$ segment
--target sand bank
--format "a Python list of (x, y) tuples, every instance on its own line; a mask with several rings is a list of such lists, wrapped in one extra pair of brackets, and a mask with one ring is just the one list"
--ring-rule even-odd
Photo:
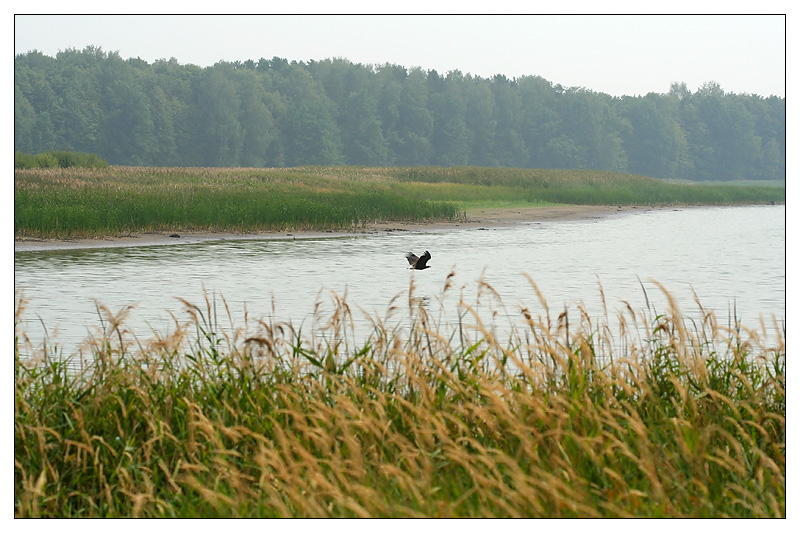
[(113, 247), (159, 245), (169, 245), (219, 240), (267, 239), (284, 240), (288, 239), (337, 237), (375, 233), (410, 231), (420, 232), (499, 227), (525, 223), (597, 219), (604, 217), (666, 208), (567, 205), (561, 206), (479, 209), (467, 211), (467, 221), (415, 222), (399, 222), (393, 221), (368, 224), (364, 229), (349, 231), (291, 231), (250, 233), (200, 232), (183, 231), (156, 233), (134, 233), (130, 235), (112, 236), (87, 239), (15, 239), (15, 252), (27, 251)]

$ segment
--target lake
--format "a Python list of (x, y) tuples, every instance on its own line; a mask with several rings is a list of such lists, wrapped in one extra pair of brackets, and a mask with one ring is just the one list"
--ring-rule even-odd
[[(664, 285), (686, 314), (697, 308), (695, 294), (704, 308), (714, 310), (721, 322), (735, 312), (746, 326), (757, 327), (762, 318), (769, 324), (785, 324), (786, 311), (785, 206), (760, 206), (662, 209), (584, 220), (523, 223), (507, 227), (416, 232), (394, 231), (354, 236), (284, 240), (227, 240), (175, 245), (15, 252), (15, 291), (21, 291), (28, 301), (21, 328), (36, 346), (46, 338), (61, 345), (66, 354), (75, 352), (80, 342), (100, 324), (95, 299), (115, 312), (136, 303), (126, 323), (142, 340), (174, 328), (171, 313), (182, 320), (188, 316), (178, 297), (205, 308), (204, 292), (217, 303), (220, 316), (223, 296), (235, 319), (267, 317), (311, 326), (316, 303), (324, 314), (331, 306), (332, 291), (370, 315), (385, 316), (395, 296), (397, 306), (408, 306), (409, 284), (413, 282), (415, 295), (430, 305), (440, 305), (450, 317), (456, 317), (459, 298), (471, 304), (490, 301), (480, 283), (483, 279), (496, 292), (503, 307), (491, 298), (495, 310), (514, 316), (522, 305), (539, 314), (545, 311), (525, 274), (531, 277), (554, 313), (581, 302), (590, 315), (602, 315), (606, 306), (611, 316), (627, 302), (638, 311), (649, 303), (666, 311), (666, 300), (652, 279)], [(403, 255), (408, 251), (419, 253), (431, 251), (430, 270), (410, 271)], [(358, 335), (369, 333), (369, 322), (355, 311)], [(452, 271), (451, 288), (444, 296), (442, 291)]]

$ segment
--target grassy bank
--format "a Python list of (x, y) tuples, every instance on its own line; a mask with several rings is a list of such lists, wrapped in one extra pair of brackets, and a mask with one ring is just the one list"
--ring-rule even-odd
[(244, 232), (297, 229), (354, 229), (376, 221), (410, 221), (455, 220), (463, 218), (466, 206), (578, 204), (605, 205), (707, 204), (714, 205), (785, 202), (785, 189), (770, 187), (698, 186), (667, 183), (650, 178), (609, 172), (511, 169), (418, 167), (410, 168), (308, 167), (289, 169), (255, 169), (110, 167), (106, 169), (28, 169), (15, 171), (14, 204), (15, 237), (68, 237), (127, 234), (133, 232), (186, 230)]
[[(462, 301), (453, 320), (417, 299), (412, 285), (383, 318), (371, 317), (374, 332), (366, 339), (354, 339), (352, 321), (358, 307), (334, 296), (335, 311), (314, 321), (319, 330), (303, 332), (276, 320), (235, 319), (222, 301), (208, 300), (199, 306), (185, 301), (186, 316), (170, 334), (145, 342), (126, 329), (125, 314), (98, 307), (104, 330), (90, 342), (90, 354), (79, 372), (53, 355), (52, 350), (27, 347), (23, 330), (15, 334), (14, 510), (16, 516), (107, 517), (197, 516), (328, 517), (355, 516), (464, 516), (595, 517), (609, 516), (786, 517), (786, 401), (784, 330), (773, 346), (762, 345), (764, 336), (737, 323), (723, 324), (703, 309), (701, 320), (687, 321), (676, 310), (627, 310), (613, 320), (551, 313), (544, 299), (518, 311), (507, 339)], [(483, 283), (484, 302), (492, 302), (492, 287)], [(24, 299), (15, 301), (17, 321), (24, 312)], [(34, 350), (37, 361), (19, 355)]]

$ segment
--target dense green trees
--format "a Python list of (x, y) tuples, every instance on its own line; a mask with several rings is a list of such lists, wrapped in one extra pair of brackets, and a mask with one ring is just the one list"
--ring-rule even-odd
[(657, 177), (708, 180), (747, 179), (785, 179), (785, 98), (726, 93), (711, 81), (692, 94), (684, 84), (673, 84), (668, 93), (615, 97), (582, 88), (565, 88), (533, 75), (511, 80), (501, 75), (488, 79), (452, 71), (446, 74), (395, 65), (368, 66), (337, 59), (303, 63), (277, 58), (218, 63), (208, 68), (179, 64), (173, 59), (149, 63), (90, 47), (83, 50), (64, 50), (52, 58), (35, 51), (15, 56), (14, 121), (15, 149), (27, 153), (62, 150), (96, 153), (113, 164), (172, 166), (292, 166), (308, 164), (491, 166), (539, 168), (585, 168), (639, 173)]

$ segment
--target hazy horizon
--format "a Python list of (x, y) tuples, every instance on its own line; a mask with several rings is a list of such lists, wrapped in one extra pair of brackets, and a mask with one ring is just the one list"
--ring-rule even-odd
[(372, 15), (272, 15), (15, 15), (15, 55), (35, 50), (53, 57), (60, 51), (95, 46), (107, 52), (118, 52), (123, 59), (139, 57), (149, 63), (174, 57), (179, 63), (208, 67), (219, 61), (242, 61), (278, 57), (294, 62), (343, 58), (354, 63), (380, 65), (388, 63), (410, 68), (434, 69), (443, 74), (453, 70), (486, 78), (499, 74), (514, 78), (526, 75), (538, 76), (565, 87), (579, 87), (616, 96), (668, 92), (672, 83), (685, 83), (693, 93), (705, 82), (716, 82), (727, 92), (786, 97), (786, 17), (782, 15), (548, 15), (490, 16)]

